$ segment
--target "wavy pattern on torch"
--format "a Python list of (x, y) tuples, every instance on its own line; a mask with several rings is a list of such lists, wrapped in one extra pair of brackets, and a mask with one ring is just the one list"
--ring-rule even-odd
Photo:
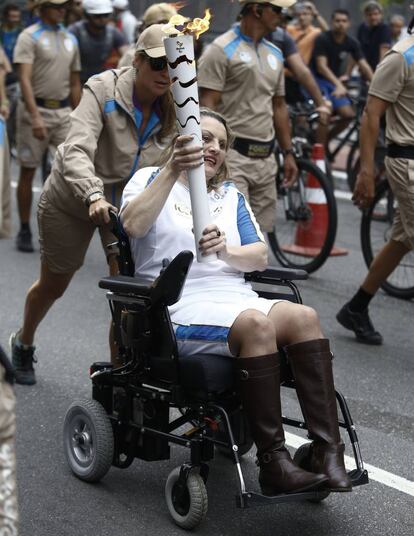
[(178, 67), (181, 63), (186, 62), (190, 65), (194, 62), (192, 61), (194, 60), (188, 59), (186, 55), (182, 55), (184, 56), (180, 56), (175, 62), (168, 62), (169, 67), (172, 69), (174, 69)]
[(194, 115), (190, 115), (192, 116), (189, 116), (184, 124), (181, 124), (177, 117), (177, 120), (183, 130), (187, 125), (188, 123), (191, 119), (194, 119), (199, 126), (200, 124), (200, 122)]
[(178, 77), (174, 77), (172, 80), (172, 84), (173, 84), (177, 81), (178, 81), (181, 87), (186, 88), (190, 87), (192, 85), (197, 82), (197, 77), (195, 77), (187, 83), (179, 81)]
[(174, 101), (177, 107), (182, 108), (189, 102), (192, 101), (197, 105), (199, 104), (199, 100), (198, 102), (194, 97), (189, 97), (181, 104), (180, 104), (175, 101)]

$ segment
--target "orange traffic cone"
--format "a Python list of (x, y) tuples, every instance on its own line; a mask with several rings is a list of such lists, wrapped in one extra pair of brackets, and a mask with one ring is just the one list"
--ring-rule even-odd
[[(306, 257), (314, 257), (318, 255), (325, 242), (328, 228), (328, 207), (326, 201), (326, 197), (317, 179), (309, 172), (306, 187), (306, 195), (307, 207), (311, 214), (309, 218), (305, 221), (299, 221), (296, 228), (295, 243), (292, 245), (284, 245), (282, 250), (288, 253), (294, 254)], [(324, 148), (322, 144), (314, 144), (312, 151), (312, 161), (326, 174), (326, 167), (324, 155)], [(329, 256), (334, 256), (347, 255), (349, 250), (333, 247)]]

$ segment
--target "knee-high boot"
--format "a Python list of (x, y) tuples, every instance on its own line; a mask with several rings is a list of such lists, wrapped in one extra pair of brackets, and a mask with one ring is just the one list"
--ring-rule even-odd
[(240, 358), (236, 360), (238, 371), (238, 381), (243, 407), (250, 425), (252, 437), (257, 447), (258, 464), (260, 468), (259, 481), (262, 491), (266, 495), (273, 495), (298, 491), (302, 491), (320, 487), (328, 481), (326, 475), (311, 473), (300, 468), (294, 463), (285, 447), (285, 441), (282, 423), (280, 396), (280, 373), (279, 354), (276, 353), (257, 357), (247, 358)]
[(352, 484), (344, 465), (344, 453), (345, 447), (340, 438), (337, 409), (332, 370), (332, 357), (328, 339), (317, 339), (287, 346), (285, 350), (296, 383), (297, 393), (304, 417), (308, 427), (309, 436), (313, 441), (311, 447), (310, 470), (328, 475), (329, 479), (328, 485), (331, 491), (351, 491)]

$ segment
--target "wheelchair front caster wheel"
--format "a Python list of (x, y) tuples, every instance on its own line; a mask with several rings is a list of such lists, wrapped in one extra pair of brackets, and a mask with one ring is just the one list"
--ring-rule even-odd
[(109, 419), (102, 405), (95, 400), (87, 400), (80, 402), (74, 402), (69, 408), (65, 416), (63, 434), (64, 450), (67, 461), (73, 473), (82, 480), (89, 482), (98, 482), (109, 470), (112, 463), (114, 451), (114, 440), (112, 427)]
[(177, 467), (172, 471), (168, 477), (165, 488), (165, 496), (169, 512), (176, 524), (183, 529), (190, 530), (198, 526), (204, 519), (206, 515), (208, 507), (208, 497), (205, 484), (201, 476), (193, 470), (189, 472), (187, 480), (183, 488), (179, 483), (181, 468)]
[[(307, 443), (300, 446), (295, 453), (293, 460), (300, 467), (305, 470), (310, 471), (311, 457), (311, 443)], [(318, 496), (312, 499), (309, 499), (308, 502), (315, 503), (320, 503), (329, 496), (330, 492), (327, 490), (322, 490), (318, 492)]]

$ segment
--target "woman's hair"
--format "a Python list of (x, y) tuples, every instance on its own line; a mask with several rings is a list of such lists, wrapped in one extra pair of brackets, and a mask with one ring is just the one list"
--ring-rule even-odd
[(172, 95), (170, 88), (160, 99), (160, 114), (161, 128), (157, 135), (158, 140), (161, 141), (165, 138), (167, 138), (176, 130), (174, 103)]
[[(226, 120), (221, 114), (210, 109), (204, 107), (200, 109), (200, 114), (201, 118), (206, 117), (210, 117), (216, 120), (223, 125), (226, 131), (227, 138), (226, 147), (226, 152), (229, 150), (234, 140), (234, 136)], [(210, 180), (208, 185), (213, 188), (217, 188), (221, 183), (229, 179), (230, 175), (228, 166), (226, 160), (225, 160), (215, 176)], [(160, 167), (164, 166), (170, 158), (176, 141), (179, 135), (177, 134), (172, 140), (170, 145), (161, 153), (160, 160)]]
[[(226, 131), (227, 138), (226, 149), (226, 154), (231, 147), (234, 140), (234, 136), (231, 129), (228, 124), (225, 118), (219, 113), (208, 108), (204, 107), (200, 109), (200, 114), (201, 118), (205, 117), (209, 117), (214, 119), (223, 125)], [(225, 160), (215, 176), (209, 182), (209, 186), (214, 188), (218, 186), (223, 182), (229, 179), (230, 175), (229, 169), (225, 158)]]
[[(164, 139), (170, 137), (176, 129), (174, 103), (172, 95), (171, 90), (169, 90), (159, 99), (160, 105), (160, 116), (161, 128), (156, 137), (160, 142)], [(137, 52), (136, 57), (140, 57), (145, 58), (149, 57), (145, 53)]]

